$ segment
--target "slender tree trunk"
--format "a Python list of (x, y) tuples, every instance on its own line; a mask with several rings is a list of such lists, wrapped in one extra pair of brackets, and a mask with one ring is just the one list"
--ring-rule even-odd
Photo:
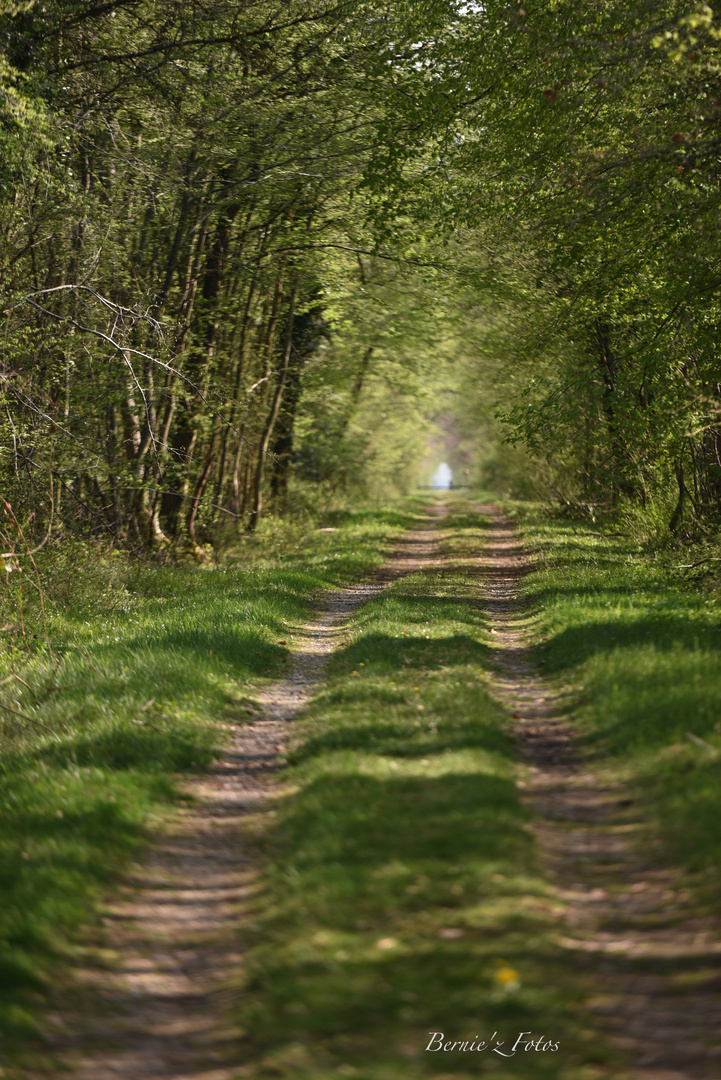
[(253, 485), (253, 506), (246, 531), (252, 532), (256, 529), (263, 509), (263, 486), (266, 460), (271, 438), (281, 405), (287, 380), (292, 348), (292, 336), (298, 285), (298, 279), (296, 274), (292, 285), (289, 303), (288, 320), (282, 367), (279, 374), (275, 392), (262, 436), (258, 454)]
[(357, 408), (361, 396), (374, 350), (374, 346), (369, 346), (365, 351), (357, 372), (355, 380), (351, 390), (349, 406), (345, 414), (341, 427), (341, 433), (344, 433), (347, 429), (354, 413)]
[(216, 455), (211, 451), (206, 460), (196, 484), (186, 521), (187, 534), (193, 551), (196, 557), (206, 560), (208, 555), (199, 544), (196, 537), (196, 524), (198, 512), (204, 491), (211, 473), (212, 466)]
[(682, 522), (684, 508), (687, 491), (684, 476), (684, 464), (683, 457), (680, 457), (676, 463), (675, 470), (678, 488), (678, 497), (677, 502), (669, 523), (669, 530), (674, 533)]

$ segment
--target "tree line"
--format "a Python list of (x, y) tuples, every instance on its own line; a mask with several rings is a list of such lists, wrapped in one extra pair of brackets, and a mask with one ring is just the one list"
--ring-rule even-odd
[(326, 334), (322, 294), (334, 277), (334, 252), (360, 265), (373, 244), (364, 224), (362, 179), (379, 121), (394, 19), (380, 4), (127, 1), (95, 4), (63, 0), (54, 4), (3, 5), (3, 255), (3, 482), (7, 499), (41, 526), (55, 516), (141, 547), (166, 545), (182, 536), (196, 550), (224, 519), (255, 529), (268, 497), (282, 500), (293, 450), (293, 430), (304, 365)]
[(715, 527), (721, 506), (721, 374), (718, 347), (721, 312), (719, 122), (721, 106), (721, 22), (706, 4), (643, 2), (635, 3), (484, 5), (484, 36), (457, 43), (458, 50), (474, 57), (467, 74), (478, 103), (456, 117), (453, 190), (448, 196), (456, 220), (482, 230), (485, 270), (506, 313), (505, 370), (519, 392), (506, 396), (500, 409), (514, 436), (533, 452), (543, 481), (562, 498), (615, 507), (634, 507), (674, 533)]
[[(422, 394), (448, 360), (437, 349), (437, 305), (461, 327), (474, 326), (453, 372), (463, 398), (459, 421), (471, 443), (490, 411), (499, 410), (503, 431), (532, 453), (534, 475), (564, 500), (652, 508), (672, 530), (715, 522), (721, 490), (721, 379), (716, 353), (719, 317), (719, 41), (721, 26), (706, 5), (600, 2), (589, 9), (561, 0), (536, 4), (317, 0), (131, 0), (4, 3), (0, 4), (0, 297), (3, 315), (0, 419), (2, 492), (35, 544), (58, 528), (84, 530), (142, 550), (184, 544), (199, 555), (222, 528), (255, 529), (263, 513), (286, 506), (289, 479), (361, 467), (365, 457), (347, 440), (373, 370), (394, 385), (397, 403), (416, 394), (420, 418), (434, 411)], [(392, 438), (393, 417), (374, 428), (374, 439)], [(402, 275), (388, 312), (389, 268)]]

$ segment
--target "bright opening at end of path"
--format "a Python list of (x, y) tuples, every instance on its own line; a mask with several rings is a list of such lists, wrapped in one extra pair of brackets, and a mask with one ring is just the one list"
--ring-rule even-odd
[(436, 489), (450, 489), (452, 484), (452, 469), (443, 461), (438, 467), (433, 477), (433, 487)]

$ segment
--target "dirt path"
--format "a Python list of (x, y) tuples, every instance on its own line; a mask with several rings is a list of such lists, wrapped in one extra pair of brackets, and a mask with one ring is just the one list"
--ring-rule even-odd
[(252, 720), (238, 725), (222, 758), (206, 774), (188, 779), (184, 786), (196, 804), (178, 814), (129, 879), (122, 893), (105, 907), (102, 935), (90, 946), (88, 962), (59, 997), (50, 1044), (60, 1071), (83, 1080), (230, 1080), (234, 1073), (236, 1036), (229, 1024), (225, 987), (244, 961), (242, 937), (251, 938), (254, 895), (258, 887), (257, 867), (249, 853), (248, 834), (269, 820), (275, 800), (283, 795), (276, 773), (294, 720), (322, 676), (329, 656), (342, 640), (343, 624), (350, 614), (393, 581), (432, 563), (436, 553), (435, 523), (446, 511), (436, 504), (423, 528), (405, 535), (392, 560), (369, 581), (329, 594), (319, 618), (295, 631), (295, 646), (288, 674), (258, 695), (259, 710)]
[[(236, 1066), (237, 1035), (228, 1024), (230, 984), (243, 962), (243, 940), (252, 941), (257, 872), (248, 837), (272, 820), (274, 802), (284, 795), (277, 772), (294, 720), (322, 678), (330, 654), (342, 643), (344, 623), (350, 614), (394, 580), (438, 561), (432, 516), (425, 527), (407, 535), (393, 558), (371, 581), (330, 594), (317, 620), (296, 629), (288, 674), (258, 695), (259, 711), (235, 729), (225, 754), (208, 773), (186, 781), (195, 805), (177, 814), (119, 895), (105, 910), (104, 926), (71, 990), (62, 991), (51, 1044), (62, 1072), (83, 1080), (232, 1080)], [(560, 716), (556, 697), (534, 668), (524, 629), (527, 612), (517, 593), (530, 563), (514, 530), (494, 506), (477, 508), (492, 519), (490, 546), (482, 560), (487, 605), (493, 624), (498, 668), (493, 689), (517, 719), (515, 728), (530, 767), (527, 795), (542, 856), (565, 916), (564, 943), (592, 971), (598, 991), (590, 1005), (612, 1042), (627, 1053), (632, 1069), (621, 1074), (643, 1080), (717, 1080), (721, 1075), (721, 946), (717, 927), (697, 911), (670, 871), (660, 869), (635, 841), (644, 833), (630, 793), (611, 786), (578, 755), (574, 733)]]
[(559, 714), (558, 702), (533, 665), (523, 625), (528, 614), (518, 594), (520, 579), (529, 569), (529, 559), (516, 532), (495, 506), (477, 507), (493, 521), (485, 564), (487, 605), (493, 622), (497, 661), (495, 691), (516, 718), (516, 732), (531, 770), (526, 796), (535, 818), (534, 827), (543, 859), (565, 913), (564, 947), (586, 957), (599, 991), (590, 1005), (613, 1044), (626, 1053), (631, 1068), (622, 1074), (645, 1080), (718, 1080), (721, 1075), (721, 939), (718, 926), (696, 908), (673, 872), (657, 865), (651, 851), (643, 853), (644, 823), (631, 792), (610, 785), (578, 753), (573, 731)]

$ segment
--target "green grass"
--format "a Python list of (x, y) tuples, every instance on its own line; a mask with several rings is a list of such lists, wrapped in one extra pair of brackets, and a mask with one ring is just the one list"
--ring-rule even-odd
[[(582, 1080), (622, 1074), (580, 1007), (593, 979), (593, 965), (558, 946), (558, 908), (539, 867), (529, 823), (515, 785), (520, 769), (506, 716), (488, 691), (489, 631), (474, 561), (484, 542), (486, 524), (458, 496), (443, 532), (446, 564), (395, 583), (353, 615), (324, 682), (297, 728), (277, 815), (261, 841), (267, 873), (248, 938), (247, 978), (237, 1011), (245, 1031), (241, 1077), (307, 1080), (352, 1076), (362, 1080), (465, 1080), (498, 1067), (506, 1080)], [(47, 985), (78, 950), (100, 896), (111, 888), (158, 821), (178, 803), (177, 775), (209, 764), (228, 727), (252, 709), (256, 689), (285, 669), (297, 625), (306, 619), (318, 592), (358, 578), (383, 561), (420, 504), (409, 502), (399, 508), (336, 518), (331, 533), (274, 528), (227, 554), (222, 566), (208, 570), (130, 565), (122, 558), (91, 559), (78, 547), (58, 552), (44, 568), (52, 656), (32, 602), (25, 610), (31, 653), (7, 650), (0, 676), (21, 675), (2, 685), (2, 702), (33, 720), (0, 717), (0, 1028), (10, 1049), (33, 1031)], [(717, 599), (626, 538), (550, 517), (538, 507), (518, 504), (514, 510), (534, 552), (535, 570), (522, 582), (542, 669), (561, 691), (595, 766), (629, 780), (669, 857), (718, 889), (721, 866), (721, 610)], [(455, 1041), (496, 1036), (507, 1044), (523, 1030), (560, 1042), (561, 1051), (494, 1057), (490, 1053), (424, 1051), (434, 1030)], [(515, 971), (518, 984), (503, 988), (502, 971)], [(711, 750), (687, 741), (687, 731), (707, 742)]]
[[(523, 505), (516, 507), (524, 533), (535, 552), (535, 572), (524, 581), (525, 594), (535, 608), (534, 627), (545, 672), (570, 694), (570, 717), (583, 735), (586, 749), (609, 768), (622, 774), (644, 802), (658, 841), (676, 864), (698, 874), (717, 891), (721, 882), (721, 599), (717, 592), (685, 580), (685, 575), (669, 563), (694, 561), (665, 551), (651, 553), (628, 538), (606, 534), (602, 529), (552, 518), (538, 507)], [(687, 733), (702, 739), (711, 749), (692, 744)]]
[[(0, 724), (0, 1033), (6, 1050), (33, 1032), (48, 984), (76, 952), (100, 896), (111, 887), (158, 821), (178, 801), (177, 774), (207, 766), (222, 745), (228, 723), (242, 719), (258, 686), (284, 669), (295, 627), (306, 618), (319, 591), (358, 578), (385, 560), (400, 532), (411, 524), (418, 504), (410, 500), (396, 508), (339, 516), (336, 532), (277, 530), (245, 543), (212, 570), (131, 564), (125, 557), (74, 544), (50, 554), (40, 566), (48, 618), (49, 649), (37, 600), (26, 581), (24, 615), (29, 652), (20, 637), (0, 655), (1, 701)], [(16, 583), (12, 579), (4, 613), (9, 611)]]
[[(587, 988), (577, 962), (558, 946), (554, 902), (537, 864), (533, 838), (514, 782), (519, 768), (505, 716), (488, 692), (489, 633), (472, 558), (482, 546), (486, 523), (461, 507), (445, 526), (446, 567), (403, 578), (359, 610), (350, 622), (346, 642), (332, 658), (328, 679), (301, 722), (286, 778), (293, 792), (279, 804), (277, 824), (265, 841), (266, 884), (259, 907), (257, 939), (249, 954), (240, 1018), (246, 1032), (241, 1076), (318, 1080), (344, 1075), (366, 1080), (474, 1077), (498, 1067), (506, 1078), (536, 1080), (605, 1075), (605, 1052), (577, 1007)], [(432, 1031), (442, 1031), (448, 1041), (500, 1038), (508, 1045), (522, 1030), (560, 1042), (563, 1052), (523, 1053), (506, 1060), (492, 1052), (425, 1051)], [(504, 989), (502, 971), (515, 971), (520, 986)]]

